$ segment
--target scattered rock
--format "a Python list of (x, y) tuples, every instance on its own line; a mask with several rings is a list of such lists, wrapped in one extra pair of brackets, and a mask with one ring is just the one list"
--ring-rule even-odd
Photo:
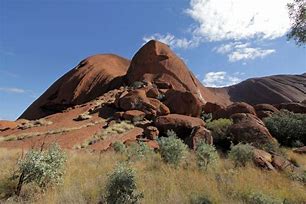
[(275, 170), (275, 169), (272, 164), (272, 155), (269, 153), (265, 151), (258, 149), (255, 148), (254, 151), (254, 155), (253, 160), (256, 166), (269, 170)]
[(165, 134), (167, 130), (171, 130), (171, 129), (176, 132), (176, 133), (180, 138), (184, 139), (190, 135), (192, 131), (192, 129), (198, 126), (203, 126), (205, 125), (204, 121), (199, 118), (188, 116), (176, 114), (169, 114), (169, 115), (157, 117), (155, 121), (155, 125), (159, 130)]
[(261, 119), (266, 118), (264, 117), (269, 117), (274, 113), (280, 112), (279, 111), (279, 110), (273, 106), (269, 104), (258, 104), (254, 106), (254, 108), (258, 117)]
[(277, 109), (282, 110), (280, 109), (285, 109), (292, 112), (297, 113), (304, 113), (305, 115), (306, 111), (306, 104), (298, 103), (290, 102), (292, 103), (283, 103), (274, 105)]
[(137, 110), (129, 110), (125, 112), (124, 111), (123, 117), (125, 120), (129, 120), (134, 122), (143, 120), (145, 116), (145, 113), (141, 111)]
[(306, 154), (306, 146), (302, 146), (304, 147), (297, 148), (293, 150), (293, 152), (301, 154)]
[(220, 109), (217, 111), (213, 113), (213, 119), (226, 118), (230, 118), (231, 116), (232, 115), (236, 113), (246, 113), (254, 115), (256, 115), (255, 109), (250, 105), (246, 103), (242, 102), (236, 102), (229, 106), (224, 109)]
[(77, 121), (81, 121), (91, 119), (92, 118), (91, 114), (90, 116), (88, 112), (86, 113), (85, 113), (78, 115), (78, 117), (73, 120)]
[(189, 147), (190, 148), (195, 150), (200, 142), (204, 142), (211, 145), (213, 144), (213, 138), (211, 132), (202, 126), (198, 126), (194, 128), (190, 136), (185, 139), (185, 142)]
[(152, 140), (158, 139), (157, 138), (159, 135), (159, 131), (156, 127), (152, 126), (149, 126), (145, 128), (144, 132), (144, 136), (149, 139)]
[(258, 118), (255, 115), (247, 113), (237, 113), (230, 116), (233, 120), (233, 125), (231, 125), (228, 129), (229, 136), (230, 138), (233, 142), (235, 144), (242, 142), (243, 143), (248, 143), (260, 149), (269, 145), (277, 144), (276, 140), (272, 137), (268, 130), (265, 126), (263, 122)]

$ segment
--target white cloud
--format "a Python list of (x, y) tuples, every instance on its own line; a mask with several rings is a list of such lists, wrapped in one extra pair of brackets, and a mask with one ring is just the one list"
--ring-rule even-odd
[(155, 33), (155, 34), (148, 36), (143, 37), (143, 40), (145, 43), (151, 40), (157, 40), (164, 43), (168, 45), (172, 48), (182, 48), (184, 49), (196, 47), (199, 45), (200, 41), (200, 39), (192, 38), (194, 39), (189, 40), (185, 38), (178, 38), (173, 35), (174, 34), (168, 33), (165, 35), (159, 33)]
[(238, 77), (241, 75), (243, 75), (243, 73), (241, 73), (237, 72), (232, 75), (227, 74), (225, 71), (221, 71), (217, 72), (210, 72), (206, 73), (204, 78), (202, 82), (205, 86), (210, 87), (221, 87), (228, 86), (239, 83), (239, 82), (243, 80)]
[(234, 62), (242, 60), (252, 60), (258, 58), (262, 58), (271, 54), (275, 52), (275, 50), (273, 49), (264, 49), (251, 47), (250, 43), (232, 42), (234, 43), (222, 44), (221, 46), (217, 47), (214, 48), (213, 51), (223, 54), (227, 54), (228, 58), (230, 62)]
[(27, 91), (23, 89), (11, 87), (10, 88), (0, 87), (0, 92), (13, 93), (21, 94), (22, 93), (26, 93)]
[(194, 34), (202, 37), (210, 41), (233, 40), (237, 40), (254, 38), (273, 39), (283, 36), (287, 32), (290, 27), (290, 21), (288, 15), (288, 11), (286, 6), (289, 0), (213, 0), (191, 0), (190, 4), (190, 8), (186, 10), (186, 13), (192, 17), (198, 24), (194, 32)]

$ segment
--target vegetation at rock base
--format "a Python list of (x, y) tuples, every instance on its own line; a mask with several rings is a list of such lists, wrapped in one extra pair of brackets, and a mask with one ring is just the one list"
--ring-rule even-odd
[(217, 164), (219, 160), (219, 156), (214, 146), (204, 143), (206, 142), (201, 142), (197, 147), (196, 152), (197, 164), (199, 167), (200, 168), (206, 170), (210, 168), (214, 168)]
[(253, 148), (251, 145), (245, 144), (241, 144), (241, 143), (231, 147), (231, 149), (229, 153), (229, 157), (234, 163), (236, 167), (239, 166), (245, 166), (252, 161), (253, 157)]
[(286, 110), (283, 110), (278, 113), (273, 114), (271, 117), (264, 118), (264, 122), (269, 131), (272, 135), (272, 136), (276, 138), (281, 145), (288, 146), (301, 146), (306, 144), (306, 114), (299, 114), (290, 112)]
[(225, 148), (230, 145), (230, 143), (227, 137), (227, 131), (229, 127), (229, 126), (233, 124), (232, 120), (228, 119), (226, 119), (220, 118), (222, 119), (213, 120), (206, 123), (206, 128), (210, 130), (211, 130), (214, 139), (214, 143), (218, 146)]
[[(286, 175), (280, 172), (266, 171), (250, 166), (238, 168), (234, 168), (232, 161), (225, 158), (220, 158), (220, 165), (213, 171), (203, 171), (197, 167), (195, 157), (191, 152), (188, 158), (190, 165), (186, 167), (182, 167), (174, 168), (164, 162), (159, 154), (148, 155), (148, 159), (135, 161), (129, 164), (131, 168), (136, 170), (135, 179), (137, 187), (137, 192), (142, 192), (144, 196), (140, 203), (190, 203), (194, 201), (208, 200), (212, 203), (227, 203), (232, 204), (241, 203), (245, 203), (248, 197), (258, 197), (251, 194), (263, 194), (265, 198), (270, 198), (282, 201), (286, 200), (287, 203), (303, 203), (306, 199), (305, 185), (298, 181), (293, 180)], [(12, 172), (16, 165), (16, 161), (21, 154), (21, 150), (14, 150), (0, 149), (0, 203), (43, 203), (47, 204), (56, 203), (97, 203), (101, 201), (101, 195), (107, 195), (107, 185), (109, 177), (116, 167), (116, 163), (127, 161), (127, 154), (118, 154), (113, 151), (104, 152), (102, 155), (83, 152), (67, 152), (66, 172), (63, 176), (63, 181), (61, 185), (46, 189), (43, 193), (34, 189), (33, 186), (25, 185), (19, 197), (8, 197), (10, 191), (15, 191), (9, 186), (15, 186), (16, 182), (9, 180)], [(285, 150), (290, 157), (295, 158), (302, 168), (306, 170), (306, 162), (305, 155), (296, 154), (289, 150)]]

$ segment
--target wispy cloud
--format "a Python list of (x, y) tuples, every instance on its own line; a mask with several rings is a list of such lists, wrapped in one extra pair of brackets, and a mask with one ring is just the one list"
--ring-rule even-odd
[(22, 94), (28, 92), (25, 90), (20, 88), (10, 87), (0, 87), (0, 92), (13, 93), (18, 94)]
[(263, 58), (275, 52), (277, 52), (273, 49), (264, 49), (256, 47), (251, 47), (250, 43), (247, 43), (235, 42), (233, 43), (223, 44), (218, 47), (216, 47), (212, 50), (214, 51), (221, 54), (227, 54), (228, 58), (230, 62), (234, 62), (242, 60), (252, 60), (258, 58)]
[(145, 43), (151, 40), (157, 40), (164, 43), (168, 45), (172, 48), (182, 48), (184, 49), (196, 47), (198, 46), (200, 42), (199, 38), (195, 39), (196, 38), (189, 40), (185, 38), (178, 38), (172, 34), (170, 33), (168, 33), (165, 35), (159, 33), (155, 33), (155, 34), (143, 37), (143, 40)]
[(237, 72), (233, 74), (231, 74), (231, 75), (224, 71), (220, 71), (216, 72), (210, 72), (206, 73), (204, 78), (202, 81), (203, 84), (208, 87), (223, 87), (232, 85), (240, 82), (243, 80), (239, 77), (244, 74), (242, 73)]

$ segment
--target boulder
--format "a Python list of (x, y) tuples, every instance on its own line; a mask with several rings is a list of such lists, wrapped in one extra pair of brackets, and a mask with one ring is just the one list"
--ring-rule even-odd
[(185, 142), (189, 147), (190, 148), (195, 150), (200, 142), (204, 142), (211, 145), (213, 144), (213, 138), (211, 132), (202, 126), (198, 126), (193, 129), (191, 134), (190, 135), (190, 136), (185, 139)]
[(165, 134), (167, 130), (172, 130), (176, 132), (177, 136), (183, 139), (188, 138), (191, 133), (193, 129), (194, 128), (198, 126), (203, 126), (205, 125), (204, 121), (199, 118), (188, 116), (176, 114), (168, 114), (170, 115), (161, 116), (157, 117), (155, 121), (155, 125), (161, 132)]
[(304, 147), (300, 147), (293, 150), (293, 152), (301, 154), (306, 154), (306, 146), (302, 146)]
[(221, 109), (222, 109), (226, 108), (220, 104), (216, 103), (208, 102), (202, 107), (202, 111), (204, 111), (206, 113), (213, 113)]
[(156, 87), (153, 87), (149, 89), (146, 93), (147, 97), (154, 98), (158, 98), (160, 96), (160, 92), (159, 91)]
[(241, 142), (244, 143), (248, 143), (260, 149), (264, 147), (277, 144), (277, 142), (271, 135), (268, 130), (265, 126), (263, 122), (258, 118), (255, 115), (247, 113), (236, 113), (231, 116), (232, 121), (233, 119), (233, 123), (228, 129), (228, 134), (233, 143), (236, 144)]
[(145, 113), (141, 111), (137, 110), (127, 110), (129, 111), (124, 112), (123, 117), (123, 119), (133, 121), (140, 121), (144, 119), (145, 115)]
[(274, 113), (276, 113), (280, 111), (272, 105), (268, 104), (258, 104), (254, 106), (255, 112), (256, 110), (256, 115), (261, 119), (266, 118), (264, 117), (269, 117)]
[(283, 156), (274, 154), (273, 156), (272, 154), (272, 164), (276, 169), (281, 170), (282, 170), (282, 171), (287, 169), (292, 170), (296, 169), (295, 168), (295, 166), (287, 159)]
[(269, 153), (265, 151), (258, 149), (255, 148), (253, 152), (254, 153), (253, 158), (253, 160), (256, 166), (269, 170), (275, 170), (275, 169), (272, 164), (272, 155)]
[(282, 110), (280, 109), (285, 109), (292, 112), (297, 113), (301, 113), (306, 114), (306, 104), (300, 103), (296, 103), (293, 102), (289, 103), (283, 103), (274, 105), (277, 109)]
[(155, 116), (158, 115), (164, 115), (170, 113), (168, 107), (158, 100), (153, 98), (148, 98), (144, 89), (136, 89), (138, 90), (133, 90), (120, 96), (115, 103), (117, 107), (122, 109), (126, 111), (129, 110), (138, 110), (142, 111), (147, 114), (151, 114)]
[(219, 109), (219, 110), (213, 113), (213, 119), (226, 118), (230, 118), (231, 116), (232, 115), (236, 113), (246, 113), (254, 115), (256, 115), (256, 112), (254, 108), (250, 105), (246, 103), (242, 102), (237, 102), (223, 109)]
[(159, 131), (156, 127), (152, 126), (149, 126), (145, 128), (144, 132), (144, 136), (149, 139), (152, 140), (158, 139), (157, 138), (159, 135)]
[(91, 56), (81, 62), (74, 68), (59, 79), (22, 114), (20, 118), (30, 119), (32, 120), (41, 118), (54, 113), (60, 112), (69, 107), (80, 104), (83, 104), (94, 99), (110, 90), (120, 87), (123, 83), (123, 78), (126, 73), (130, 63), (130, 61), (124, 58), (110, 54), (101, 54), (99, 55)]
[(165, 96), (165, 100), (164, 102), (167, 107), (169, 107), (171, 113), (173, 113), (191, 116), (195, 117), (199, 117), (200, 116), (203, 103), (199, 100), (197, 96), (190, 92), (186, 91), (184, 92), (171, 89), (166, 92)]

